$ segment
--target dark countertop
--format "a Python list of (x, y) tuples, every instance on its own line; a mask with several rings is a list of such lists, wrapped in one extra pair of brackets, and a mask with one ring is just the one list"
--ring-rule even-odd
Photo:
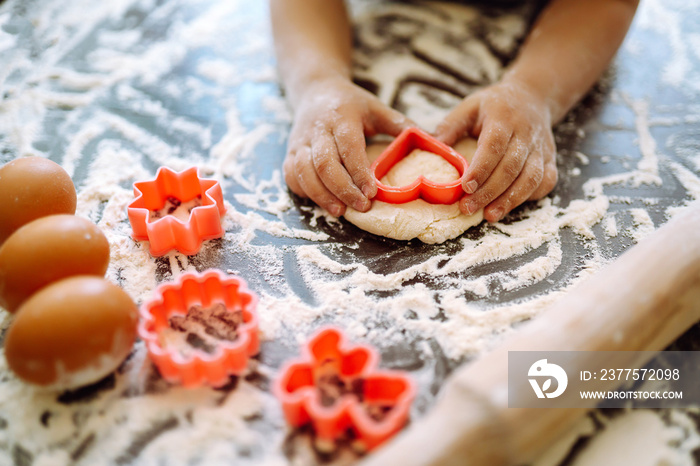
[[(187, 270), (215, 267), (240, 274), (261, 297), (263, 347), (248, 375), (220, 389), (185, 390), (167, 385), (149, 364), (141, 342), (119, 371), (93, 386), (59, 395), (29, 391), (9, 373), (3, 358), (0, 373), (0, 464), (160, 464), (277, 463), (352, 459), (347, 451), (329, 457), (308, 452), (309, 432), (287, 434), (268, 385), (282, 362), (298, 352), (297, 342), (327, 321), (345, 326), (355, 339), (369, 341), (382, 351), (382, 366), (412, 371), (420, 387), (413, 414), (417, 423), (450, 372), (532, 317), (566, 288), (613, 259), (667, 220), (674, 210), (700, 196), (700, 65), (697, 6), (643, 2), (626, 41), (605, 76), (556, 129), (560, 182), (545, 203), (527, 203), (494, 227), (482, 223), (459, 238), (436, 246), (375, 237), (349, 224), (319, 214), (308, 201), (288, 196), (279, 176), (290, 120), (276, 75), (264, 2), (216, 2), (208, 0), (122, 0), (106, 3), (5, 0), (0, 9), (0, 164), (27, 154), (47, 156), (69, 170), (79, 193), (79, 210), (107, 232), (114, 249), (109, 275), (141, 302), (156, 284)], [(449, 11), (437, 2), (393, 4), (355, 1), (357, 82), (427, 127), (463, 96), (488, 82), (513, 57), (533, 9), (502, 10), (453, 5)], [(179, 170), (193, 164), (222, 183), (229, 208), (225, 238), (208, 242), (198, 255), (150, 258), (142, 245), (130, 241), (125, 211), (133, 181), (151, 178), (163, 163)], [(628, 414), (626, 410), (600, 410), (587, 417), (591, 425), (551, 456), (553, 463), (571, 464), (606, 431), (607, 424)], [(652, 411), (671, 430), (686, 421), (686, 439), (696, 438), (700, 423), (694, 410)], [(677, 350), (698, 350), (700, 326), (693, 327), (671, 347)], [(548, 269), (540, 276), (514, 283), (513, 271), (542, 263)], [(700, 464), (700, 450), (690, 440), (674, 447), (682, 457)], [(487, 257), (485, 245), (499, 236), (509, 248)], [(544, 227), (532, 219), (550, 210), (554, 215)], [(453, 52), (465, 53), (465, 63), (449, 62)], [(542, 227), (540, 234), (521, 231), (527, 225)], [(3, 329), (11, 322), (3, 311)], [(560, 219), (581, 214), (571, 223)], [(485, 52), (492, 62), (478, 61)]]

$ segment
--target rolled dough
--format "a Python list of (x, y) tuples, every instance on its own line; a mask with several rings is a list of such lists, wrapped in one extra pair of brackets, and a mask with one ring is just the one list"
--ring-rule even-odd
[[(425, 243), (432, 244), (440, 243), (459, 236), (469, 228), (480, 223), (483, 219), (483, 210), (469, 216), (460, 213), (458, 202), (450, 205), (432, 204), (419, 199), (403, 204), (392, 204), (374, 200), (371, 209), (367, 212), (363, 213), (348, 207), (344, 216), (349, 222), (366, 231), (378, 235), (400, 240), (408, 240), (417, 238)], [(440, 156), (428, 152), (416, 150), (396, 164), (380, 181), (385, 184), (393, 186), (401, 186), (411, 183), (421, 174), (431, 180), (442, 183), (457, 179), (460, 174), (452, 165)], [(466, 139), (459, 142), (454, 148), (470, 162), (476, 149), (476, 140)], [(367, 152), (370, 163), (374, 161), (389, 143), (376, 143), (368, 145)]]

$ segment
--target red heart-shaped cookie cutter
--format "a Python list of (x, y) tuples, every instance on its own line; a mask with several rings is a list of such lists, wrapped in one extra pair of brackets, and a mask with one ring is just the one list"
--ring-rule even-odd
[[(371, 166), (371, 172), (375, 178), (378, 190), (374, 200), (395, 204), (406, 203), (420, 198), (432, 204), (452, 204), (458, 201), (465, 195), (462, 185), (464, 175), (468, 167), (467, 161), (451, 147), (439, 141), (427, 133), (415, 127), (411, 127), (404, 130), (382, 153)], [(415, 149), (427, 151), (442, 157), (457, 169), (461, 178), (447, 183), (436, 183), (422, 176), (418, 177), (415, 181), (408, 185), (399, 187), (385, 185), (379, 181), (394, 165), (411, 153)]]

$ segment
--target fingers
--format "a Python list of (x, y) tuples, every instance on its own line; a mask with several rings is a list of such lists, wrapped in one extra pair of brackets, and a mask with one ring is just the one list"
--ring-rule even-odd
[(325, 187), (323, 183), (317, 174), (312, 158), (311, 149), (307, 146), (303, 146), (297, 150), (294, 159), (294, 170), (298, 184), (304, 194), (310, 198), (320, 206), (336, 217), (342, 215), (345, 210), (345, 205)]
[(478, 116), (479, 104), (479, 100), (467, 98), (463, 101), (440, 122), (437, 127), (435, 132), (436, 138), (448, 145), (452, 146), (467, 134), (472, 132)]
[[(372, 199), (377, 194), (377, 188), (375, 180), (371, 173), (369, 160), (367, 160), (365, 135), (370, 136), (377, 134), (384, 134), (396, 136), (406, 128), (417, 125), (399, 112), (386, 106), (376, 99), (369, 104), (370, 113), (366, 115), (364, 123), (357, 120), (349, 120), (335, 127), (333, 131), (342, 162), (353, 180), (367, 199)], [(366, 207), (360, 209), (360, 203), (355, 200), (356, 210), (366, 211), (372, 205), (368, 203)]]
[(522, 155), (524, 149), (516, 138), (511, 142), (514, 133), (512, 128), (492, 119), (486, 122), (479, 135), (477, 146), (474, 156), (465, 174), (463, 188), (467, 194), (471, 194), (484, 185), (498, 167), (505, 169), (512, 182), (520, 171), (525, 160), (509, 160), (503, 167), (499, 167), (503, 159), (507, 157), (506, 151), (510, 149), (512, 155)]
[(326, 130), (320, 130), (313, 139), (311, 145), (311, 154), (313, 163), (317, 176), (325, 186), (325, 188), (346, 205), (351, 206), (357, 210), (364, 211), (368, 210), (371, 206), (370, 202), (354, 183), (351, 177), (341, 162), (341, 160), (336, 143), (336, 139)]
[(538, 199), (548, 194), (556, 184), (555, 144), (551, 130), (550, 110), (546, 102), (540, 97), (521, 88), (506, 83), (494, 85), (476, 92), (462, 102), (441, 122), (436, 131), (436, 137), (451, 146), (467, 133), (478, 137), (477, 148), (469, 167), (464, 175), (463, 188), (467, 194), (460, 202), (460, 209), (468, 215), (484, 207), (484, 217), (489, 221), (498, 221), (514, 208), (529, 199)]
[[(367, 199), (373, 198), (377, 192), (376, 184), (370, 170), (370, 165), (366, 155), (366, 145), (363, 127), (359, 121), (352, 120), (344, 122), (333, 129), (333, 133), (337, 149), (343, 164), (353, 183), (357, 186)], [(355, 199), (353, 205), (358, 204), (361, 200)]]
[(375, 100), (371, 106), (370, 123), (367, 136), (372, 136), (376, 134), (386, 134), (392, 136), (397, 136), (403, 129), (417, 125), (401, 113), (383, 104), (379, 100)]
[(301, 187), (298, 180), (295, 165), (295, 159), (296, 153), (290, 151), (287, 155), (284, 161), (283, 166), (283, 172), (286, 184), (288, 185), (289, 189), (297, 195), (303, 197), (308, 197), (304, 191)]
[(364, 137), (365, 131), (369, 137), (378, 134), (386, 134), (392, 136), (396, 136), (408, 127), (416, 126), (416, 124), (401, 113), (383, 104), (379, 100), (375, 100), (371, 106), (370, 120), (369, 125), (360, 129), (362, 132), (362, 142), (361, 149), (359, 143), (354, 147), (348, 147), (349, 151), (341, 152), (347, 154), (343, 159), (353, 179), (360, 188), (367, 198), (372, 199), (377, 193), (377, 188), (375, 180), (370, 170), (370, 165), (366, 155), (366, 146)]
[[(477, 166), (476, 172), (471, 172), (484, 181), (479, 184), (480, 188), (472, 194), (464, 197), (459, 205), (466, 214), (470, 215), (492, 202), (511, 186), (521, 173), (528, 157), (529, 148), (518, 139), (514, 138), (505, 150), (500, 148), (500, 141), (498, 147), (492, 146), (492, 150), (501, 150), (505, 152), (503, 158), (499, 157), (498, 152), (490, 153), (484, 150), (480, 153), (481, 159), (481, 164)], [(490, 174), (489, 178), (484, 178), (486, 173)], [(473, 158), (476, 159), (479, 149)]]
[(541, 186), (544, 174), (544, 168), (541, 156), (530, 156), (527, 160), (521, 172), (515, 181), (494, 201), (489, 204), (484, 211), (484, 218), (490, 222), (496, 222), (500, 220), (513, 209), (529, 199), (536, 190)]
[(320, 108), (314, 101), (301, 110), (290, 136), (289, 151), (283, 167), (286, 182), (292, 191), (301, 196), (306, 196), (336, 216), (344, 213), (346, 204), (359, 211), (367, 211), (371, 206), (370, 199), (376, 195), (377, 187), (367, 158), (365, 136), (381, 133), (397, 136), (404, 128), (415, 125), (400, 113), (384, 105), (375, 97), (363, 91), (358, 93), (353, 86), (351, 89), (339, 88), (335, 90), (341, 98), (339, 104), (329, 111), (324, 103)]
[(539, 186), (531, 195), (527, 200), (538, 200), (544, 197), (552, 191), (557, 182), (558, 174), (555, 161), (554, 160), (546, 162), (544, 166), (544, 172), (542, 181)]

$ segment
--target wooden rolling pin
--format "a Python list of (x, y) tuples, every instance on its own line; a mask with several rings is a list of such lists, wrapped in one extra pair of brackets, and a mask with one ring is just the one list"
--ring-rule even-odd
[[(440, 464), (447, 465), (475, 465), (524, 464), (535, 459), (558, 437), (566, 432), (587, 409), (558, 409), (508, 408), (508, 351), (660, 351), (700, 319), (700, 201), (698, 201), (616, 260), (553, 304), (496, 349), (457, 371), (448, 381), (435, 405), (425, 417), (413, 423), (409, 429), (365, 460), (367, 466)], [(616, 389), (620, 382), (614, 382), (605, 389)], [(648, 361), (638, 360), (635, 367), (641, 367)]]

